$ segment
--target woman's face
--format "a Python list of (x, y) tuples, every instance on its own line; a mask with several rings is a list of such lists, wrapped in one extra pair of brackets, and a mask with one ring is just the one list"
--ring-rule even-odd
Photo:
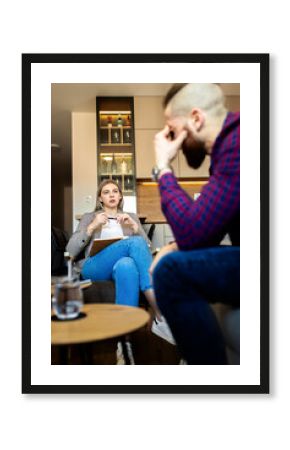
[(109, 183), (103, 187), (99, 199), (103, 204), (104, 207), (113, 208), (117, 208), (119, 204), (122, 197), (118, 188), (116, 185)]

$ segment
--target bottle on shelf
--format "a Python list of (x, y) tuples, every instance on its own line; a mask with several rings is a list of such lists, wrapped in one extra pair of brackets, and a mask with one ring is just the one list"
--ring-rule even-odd
[(123, 124), (123, 120), (120, 114), (119, 115), (117, 121), (117, 125), (120, 126), (124, 125)]
[(132, 190), (132, 181), (131, 177), (126, 177), (125, 182), (125, 191), (129, 191)]
[(117, 172), (117, 164), (114, 153), (113, 156), (111, 167), (112, 174), (116, 174)]
[(121, 172), (122, 174), (126, 174), (128, 170), (128, 166), (125, 160), (124, 161), (124, 157), (121, 163)]
[(112, 133), (111, 139), (112, 143), (117, 144), (121, 143), (120, 142), (120, 130), (114, 129), (113, 128)]
[(132, 161), (131, 157), (128, 162), (128, 174), (132, 174), (133, 172)]
[(123, 141), (124, 143), (129, 144), (131, 143), (131, 134), (129, 129), (124, 129), (123, 137)]
[(107, 174), (108, 170), (108, 164), (106, 160), (106, 159), (103, 158), (102, 160), (102, 164), (101, 169), (103, 174)]
[(108, 116), (107, 119), (107, 123), (109, 128), (113, 127), (112, 126), (112, 116)]

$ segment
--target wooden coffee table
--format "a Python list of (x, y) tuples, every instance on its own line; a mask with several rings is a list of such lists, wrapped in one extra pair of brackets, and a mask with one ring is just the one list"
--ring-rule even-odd
[[(82, 312), (86, 316), (78, 319), (65, 321), (51, 321), (51, 342), (53, 346), (65, 346), (77, 344), (82, 344), (110, 340), (114, 338), (121, 338), (145, 326), (150, 317), (147, 312), (140, 308), (119, 305), (105, 304), (87, 304), (82, 308)], [(55, 314), (52, 311), (52, 316)]]

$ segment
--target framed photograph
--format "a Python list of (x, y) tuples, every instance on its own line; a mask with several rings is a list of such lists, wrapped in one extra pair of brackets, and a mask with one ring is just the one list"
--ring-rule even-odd
[[(246, 394), (269, 393), (269, 54), (22, 54), (22, 186), (23, 192), (22, 219), (22, 393), (155, 393), (160, 394), (233, 393)], [(148, 152), (144, 162), (136, 161), (137, 170), (147, 170), (149, 179), (142, 179), (142, 183), (151, 182), (148, 161), (154, 136), (164, 125), (162, 99), (174, 83), (204, 83), (217, 84), (224, 88), (229, 110), (234, 110), (241, 115), (240, 198), (240, 307), (236, 308), (235, 336), (239, 339), (227, 350), (239, 352), (235, 362), (227, 364), (190, 364), (181, 356), (176, 364), (169, 358), (162, 363), (143, 364), (135, 361), (125, 336), (142, 329), (148, 320), (146, 311), (141, 308), (136, 309), (135, 327), (118, 329), (117, 350), (113, 335), (103, 338), (89, 338), (89, 346), (71, 363), (70, 356), (77, 353), (77, 345), (83, 346), (88, 329), (101, 330), (105, 322), (114, 322), (107, 318), (92, 326), (97, 309), (104, 311), (105, 306), (86, 304), (81, 319), (71, 321), (69, 327), (70, 342), (64, 339), (57, 322), (51, 320), (51, 284), (52, 224), (58, 220), (58, 214), (55, 210), (55, 198), (58, 198), (58, 210), (65, 210), (64, 229), (73, 232), (81, 215), (95, 208), (96, 176), (96, 133), (95, 98), (108, 90), (108, 85), (123, 86), (121, 91), (113, 95), (126, 96), (142, 87), (143, 104), (138, 97), (134, 106), (135, 114), (146, 119), (146, 127), (135, 119), (135, 135), (136, 147)], [(61, 91), (73, 88), (75, 83), (81, 91), (81, 84), (95, 86), (97, 93), (92, 101), (92, 108), (85, 112), (76, 106), (63, 117), (62, 128), (68, 135), (62, 138), (71, 140), (68, 147), (52, 140), (54, 123), (61, 118), (53, 112), (53, 104)], [(115, 364), (107, 360), (101, 363), (94, 359), (94, 354), (101, 351), (104, 342), (113, 349), (122, 353), (123, 364)], [(61, 167), (61, 177), (72, 176), (78, 187), (64, 183), (62, 187), (50, 181), (55, 162)], [(132, 133), (121, 136), (121, 128), (111, 128), (111, 143), (131, 143)], [(184, 187), (207, 182), (202, 176), (192, 179), (186, 175), (178, 180)], [(151, 97), (159, 92), (154, 102), (154, 115), (147, 114), (148, 102), (145, 96)], [(181, 153), (175, 170), (186, 172), (186, 163)], [(115, 320), (116, 328), (126, 324), (127, 311), (121, 307), (122, 320)], [(72, 342), (71, 334), (77, 323), (81, 325), (78, 341)], [(179, 350), (179, 343), (166, 342), (169, 354)], [(150, 123), (157, 115), (156, 126)], [(40, 215), (42, 219), (42, 228), (38, 227)], [(62, 159), (69, 148), (68, 159)], [(105, 307), (114, 311), (115, 305)], [(75, 201), (79, 202), (76, 210)]]

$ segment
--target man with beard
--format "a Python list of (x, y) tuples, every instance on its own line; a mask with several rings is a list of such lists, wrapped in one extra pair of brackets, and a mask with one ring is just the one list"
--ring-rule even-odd
[[(240, 218), (240, 114), (228, 112), (224, 105), (224, 98), (221, 88), (215, 84), (181, 84), (172, 86), (164, 100), (166, 127), (155, 136), (156, 167), (152, 170), (154, 179), (158, 180), (162, 209), (173, 232), (176, 242), (163, 248), (154, 261), (151, 267), (158, 306), (168, 323), (181, 353), (189, 364), (227, 364), (223, 335), (209, 303), (221, 302), (239, 307), (240, 291)], [(199, 168), (207, 154), (211, 157), (210, 175), (209, 180), (195, 201), (180, 187), (173, 173), (170, 163), (176, 157), (180, 146), (190, 167)], [(232, 246), (218, 245), (227, 232), (231, 238)]]

